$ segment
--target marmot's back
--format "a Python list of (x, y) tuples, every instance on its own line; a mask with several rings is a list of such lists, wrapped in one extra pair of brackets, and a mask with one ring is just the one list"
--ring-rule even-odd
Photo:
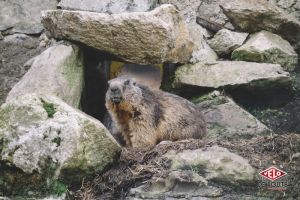
[(194, 138), (198, 139), (203, 137), (206, 133), (206, 126), (202, 115), (198, 108), (193, 104), (185, 99), (175, 95), (161, 91), (153, 90), (141, 85), (138, 85), (130, 79), (122, 78), (117, 78), (109, 81), (109, 88), (106, 95), (106, 106), (114, 122), (122, 134), (127, 146), (140, 147), (151, 145), (155, 145), (163, 140), (171, 140), (173, 141), (183, 139)]
[(163, 118), (161, 125), (159, 128), (159, 132), (161, 133), (160, 140), (173, 140), (171, 141), (190, 138), (199, 139), (206, 135), (206, 124), (203, 116), (199, 109), (194, 104), (183, 98), (166, 92), (159, 91), (157, 94), (158, 98), (156, 99), (161, 102), (164, 111)]

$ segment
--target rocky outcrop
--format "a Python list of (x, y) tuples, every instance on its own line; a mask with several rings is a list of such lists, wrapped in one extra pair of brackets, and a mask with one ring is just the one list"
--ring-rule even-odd
[(173, 151), (167, 153), (165, 156), (167, 158), (171, 161), (171, 167), (173, 170), (180, 169), (190, 169), (195, 171), (202, 175), (206, 180), (219, 181), (223, 183), (231, 184), (235, 185), (243, 183), (244, 184), (249, 184), (254, 181), (255, 171), (248, 162), (247, 160), (236, 154), (230, 152), (226, 149), (218, 146), (213, 146), (205, 149), (189, 150), (185, 150), (181, 152), (177, 153)]
[(176, 70), (174, 86), (178, 88), (185, 86), (192, 86), (200, 88), (234, 88), (243, 85), (245, 85), (250, 88), (256, 88), (256, 87), (268, 89), (269, 88), (283, 87), (286, 86), (291, 85), (291, 79), (288, 72), (286, 72), (277, 64), (255, 63), (239, 61), (215, 61), (217, 62), (205, 63), (197, 63), (193, 65), (184, 65), (180, 67)]
[(127, 12), (142, 12), (151, 10), (156, 7), (157, 1), (158, 0), (117, 0), (119, 1), (113, 0), (84, 0), (86, 1), (78, 0), (61, 0), (57, 7), (59, 7), (63, 9), (72, 10), (93, 11), (91, 12), (107, 13), (111, 14)]
[(42, 33), (43, 27), (40, 21), (41, 13), (42, 10), (52, 9), (56, 9), (57, 0), (44, 0), (41, 4), (41, 1), (37, 0), (28, 0), (24, 1), (22, 0), (18, 0), (10, 1), (2, 0), (0, 3), (0, 32), (8, 29), (12, 32), (18, 33), (33, 34), (37, 34)]
[(8, 93), (11, 89), (20, 79), (27, 71), (29, 69), (28, 66), (24, 66), (24, 63), (41, 52), (44, 49), (39, 47), (39, 40), (37, 37), (29, 36), (22, 34), (13, 34), (15, 35), (10, 35), (3, 38), (3, 40), (0, 40), (0, 105), (4, 102), (6, 98)]
[(27, 62), (25, 65), (30, 69), (24, 76), (12, 89), (7, 96), (7, 101), (21, 95), (34, 92), (39, 93), (53, 95), (59, 97), (67, 103), (72, 106), (78, 108), (80, 103), (81, 96), (83, 87), (83, 57), (78, 47), (74, 45), (65, 45), (61, 44), (49, 48), (43, 52), (43, 53)]
[(127, 61), (142, 64), (154, 64), (166, 62), (174, 62), (185, 63), (190, 59), (194, 45), (190, 40), (188, 31), (184, 22), (173, 5), (163, 5), (150, 12), (143, 12), (116, 14), (111, 15), (107, 14), (96, 13), (80, 11), (68, 11), (64, 10), (52, 11), (48, 11), (44, 12), (42, 22), (45, 27), (47, 35), (58, 39), (67, 39), (77, 41), (88, 45), (97, 49), (111, 53), (120, 57)]
[(277, 34), (287, 40), (298, 48), (300, 47), (300, 22), (295, 18), (291, 16), (286, 13), (281, 9), (274, 5), (264, 0), (254, 0), (250, 1), (246, 0), (235, 0), (231, 1), (226, 1), (221, 3), (223, 11), (226, 15), (231, 21), (234, 26), (238, 29), (242, 31), (253, 33), (263, 30), (269, 31)]
[(243, 44), (246, 39), (248, 35), (248, 33), (243, 33), (235, 32), (225, 29), (221, 29), (223, 30), (218, 31), (211, 40), (208, 40), (208, 43), (212, 48), (219, 56), (223, 56), (230, 55), (232, 51), (239, 47)]
[(80, 182), (83, 177), (94, 173), (103, 171), (106, 167), (117, 159), (120, 152), (120, 147), (110, 134), (101, 123), (71, 107), (56, 97), (33, 94), (26, 94), (26, 95), (11, 99), (1, 106), (0, 111), (0, 187), (5, 195), (24, 195), (44, 197), (49, 193), (52, 194), (58, 192), (62, 193), (66, 191), (64, 183), (76, 182)]
[(279, 36), (266, 31), (262, 31), (253, 35), (252, 35), (250, 39), (243, 45), (237, 49), (232, 53), (232, 58), (236, 60), (248, 61), (268, 63), (280, 64), (284, 70), (290, 71), (294, 70), (298, 63), (298, 56), (291, 45), (287, 41), (283, 39)]
[(235, 103), (233, 100), (228, 97), (220, 95), (220, 93), (216, 91), (208, 95), (202, 97), (194, 101), (195, 103), (199, 103), (198, 105), (205, 117), (207, 124), (208, 136), (209, 138), (230, 140), (235, 139), (250, 139), (259, 135), (269, 135), (273, 132), (253, 116)]

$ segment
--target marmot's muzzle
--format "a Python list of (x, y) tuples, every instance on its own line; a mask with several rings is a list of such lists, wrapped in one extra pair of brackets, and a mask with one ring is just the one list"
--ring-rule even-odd
[(121, 96), (112, 96), (111, 98), (111, 102), (114, 103), (118, 104), (119, 103), (121, 102), (122, 98)]
[(117, 104), (121, 102), (122, 98), (122, 96), (120, 88), (116, 87), (111, 87), (109, 88), (110, 92), (110, 99), (112, 103), (116, 103)]

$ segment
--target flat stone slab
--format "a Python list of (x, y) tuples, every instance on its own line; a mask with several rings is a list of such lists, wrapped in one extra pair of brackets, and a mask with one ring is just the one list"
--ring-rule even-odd
[(112, 14), (126, 12), (142, 12), (151, 10), (155, 8), (157, 3), (157, 0), (117, 0), (119, 1), (113, 0), (83, 0), (85, 1), (79, 0), (61, 0), (58, 5), (60, 8), (68, 10), (76, 10), (89, 11), (103, 13), (107, 13)]
[(187, 64), (182, 66), (178, 68), (175, 74), (174, 86), (178, 88), (185, 86), (192, 86), (202, 88), (218, 88), (235, 87), (245, 85), (251, 88), (264, 88), (266, 89), (271, 88), (282, 87), (291, 85), (291, 79), (288, 72), (286, 72), (282, 69), (280, 65), (276, 64), (259, 63), (238, 61), (218, 61), (214, 62), (208, 63), (203, 62), (192, 65)]
[(285, 40), (281, 37), (275, 34), (271, 33), (267, 31), (262, 31), (252, 35), (251, 37), (245, 44), (233, 51), (232, 55), (232, 59), (237, 60), (268, 63), (280, 64), (284, 70), (293, 71), (296, 67), (298, 63), (298, 56), (289, 42)]
[(46, 30), (47, 36), (59, 39), (66, 39), (80, 42), (97, 49), (111, 53), (127, 61), (142, 64), (157, 64), (165, 62), (184, 63), (188, 62), (193, 51), (194, 45), (189, 37), (189, 33), (184, 21), (174, 6), (166, 4), (161, 6), (150, 12), (140, 12), (116, 14), (111, 15), (107, 14), (91, 12), (79, 11), (55, 10), (42, 12), (42, 22)]

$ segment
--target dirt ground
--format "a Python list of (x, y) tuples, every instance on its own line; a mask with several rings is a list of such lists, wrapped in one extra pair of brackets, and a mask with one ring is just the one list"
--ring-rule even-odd
[[(250, 163), (258, 172), (263, 170), (271, 165), (280, 166), (289, 174), (288, 178), (289, 184), (288, 188), (285, 192), (277, 192), (261, 191), (256, 187), (248, 188), (248, 195), (254, 192), (257, 195), (269, 196), (274, 197), (274, 195), (280, 199), (287, 195), (292, 198), (296, 198), (300, 197), (300, 135), (296, 134), (287, 134), (264, 137), (257, 137), (250, 140), (223, 141), (213, 140), (208, 140), (204, 141), (198, 140), (192, 140), (175, 142), (170, 144), (159, 144), (153, 149), (148, 149), (144, 150), (138, 149), (123, 149), (120, 162), (116, 163), (112, 168), (103, 174), (99, 174), (92, 178), (84, 180), (79, 189), (71, 188), (69, 198), (90, 200), (93, 199), (124, 199), (130, 188), (149, 182), (152, 177), (163, 177), (167, 172), (170, 166), (166, 160), (161, 159), (161, 155), (165, 154), (167, 151), (172, 150), (180, 151), (186, 149), (194, 149), (208, 147), (216, 144), (223, 147), (227, 148), (232, 152), (236, 153), (248, 159)], [(228, 194), (237, 192), (228, 187), (225, 190)], [(220, 186), (225, 188), (227, 186)]]

